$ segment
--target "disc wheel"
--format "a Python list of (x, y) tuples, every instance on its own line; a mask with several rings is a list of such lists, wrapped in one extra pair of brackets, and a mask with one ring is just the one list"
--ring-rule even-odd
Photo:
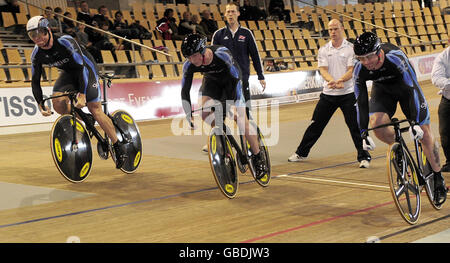
[[(75, 124), (73, 122), (73, 117), (70, 115), (61, 115), (54, 123), (51, 131), (50, 146), (54, 162), (61, 175), (70, 182), (77, 183), (81, 182), (87, 179), (91, 171), (93, 160), (91, 142), (87, 131), (84, 125), (77, 120)], [(76, 142), (73, 144), (73, 125), (76, 125)]]
[(237, 193), (239, 184), (235, 157), (231, 144), (227, 137), (223, 134), (222, 130), (215, 126), (211, 131), (208, 141), (208, 154), (210, 162), (211, 169), (215, 180), (220, 190), (226, 197), (231, 199), (235, 197)]
[[(116, 133), (119, 140), (124, 141), (128, 141), (128, 143), (124, 144), (125, 153), (126, 153), (128, 157), (121, 169), (124, 173), (134, 173), (137, 169), (141, 163), (143, 154), (142, 153), (142, 142), (140, 132), (137, 124), (130, 114), (123, 110), (117, 110), (111, 114), (112, 118), (114, 122), (124, 133), (126, 138), (123, 137), (120, 131), (116, 128)], [(114, 163), (116, 159), (112, 153)]]

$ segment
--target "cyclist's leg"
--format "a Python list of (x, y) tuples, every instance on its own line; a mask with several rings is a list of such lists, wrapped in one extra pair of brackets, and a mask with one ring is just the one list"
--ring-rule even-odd
[[(395, 141), (395, 135), (394, 131), (392, 127), (382, 127), (384, 128), (379, 128), (374, 130), (374, 133), (377, 138), (383, 142), (390, 145), (394, 143)], [(390, 118), (389, 115), (383, 112), (376, 112), (370, 115), (370, 123), (371, 127), (375, 127), (390, 122)]]
[(432, 133), (430, 124), (425, 124), (420, 126), (424, 133), (421, 141), (422, 145), (422, 148), (427, 159), (429, 161), (433, 171), (440, 171), (441, 167), (440, 168), (439, 146)]
[(102, 107), (101, 102), (88, 102), (87, 105), (89, 111), (93, 116), (100, 126), (105, 132), (111, 140), (113, 144), (117, 142), (118, 140), (112, 120), (103, 112), (103, 108)]
[(247, 111), (245, 105), (238, 105), (236, 108), (237, 116), (236, 120), (240, 131), (244, 133), (245, 137), (249, 143), (251, 152), (255, 155), (259, 154), (260, 151), (258, 137), (257, 132), (253, 125), (250, 125), (249, 119), (248, 118)]
[[(372, 89), (370, 103), (369, 101), (370, 123), (371, 127), (378, 126), (387, 123), (389, 123), (391, 118), (394, 114), (396, 110), (397, 100), (393, 95), (385, 92), (393, 87), (378, 85), (374, 84)], [(395, 142), (395, 135), (393, 127), (385, 127), (383, 128), (375, 129), (374, 132), (375, 136), (383, 142), (390, 145)]]
[(199, 107), (203, 108), (202, 109), (201, 116), (203, 121), (212, 127), (214, 127), (215, 126), (214, 113), (212, 109), (210, 108), (209, 107), (217, 103), (217, 101), (216, 101), (209, 96), (203, 96), (199, 97)]
[(408, 96), (403, 96), (400, 101), (400, 105), (405, 115), (408, 119), (413, 120), (418, 123), (423, 131), (423, 137), (421, 141), (424, 153), (428, 160), (434, 172), (440, 172), (439, 146), (432, 133), (431, 129), (430, 118), (430, 114), (427, 102), (420, 88), (416, 86), (412, 88), (408, 88)]
[[(57, 80), (55, 82), (53, 89), (53, 95), (56, 96), (61, 95), (66, 92), (72, 91), (76, 91), (76, 84), (74, 81), (73, 77), (68, 73), (64, 71), (61, 71), (60, 75), (59, 75)], [(60, 97), (58, 98), (52, 99), (52, 104), (54, 109), (57, 113), (61, 115), (70, 113), (70, 101), (68, 97)]]

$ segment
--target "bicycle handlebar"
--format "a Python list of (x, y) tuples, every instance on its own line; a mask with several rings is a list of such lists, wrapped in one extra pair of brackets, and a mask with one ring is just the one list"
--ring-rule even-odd
[[(411, 127), (413, 125), (411, 121), (407, 119), (399, 120), (396, 118), (392, 118), (390, 123), (382, 124), (378, 126), (371, 128), (370, 128), (363, 132), (363, 137), (364, 135), (367, 136), (368, 134), (368, 132), (376, 129), (391, 126), (397, 126), (402, 123), (407, 122), (408, 122)], [(405, 130), (401, 129), (402, 132)], [(407, 127), (406, 130), (408, 129)]]
[(52, 96), (49, 97), (44, 99), (42, 103), (43, 103), (48, 100), (61, 97), (66, 97), (64, 96), (70, 97), (75, 99), (76, 97), (76, 93), (77, 95), (78, 91), (71, 91), (60, 95)]

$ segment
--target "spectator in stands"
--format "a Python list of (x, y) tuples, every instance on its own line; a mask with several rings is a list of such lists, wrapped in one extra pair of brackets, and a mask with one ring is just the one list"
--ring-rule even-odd
[[(87, 51), (93, 55), (93, 57), (96, 61), (98, 63), (103, 63), (103, 61), (101, 53), (99, 49), (93, 45), (93, 43), (89, 40), (89, 36), (88, 35), (85, 31), (85, 27), (86, 27), (84, 24), (78, 23), (78, 30), (74, 33), (76, 41), (85, 47)], [(83, 21), (79, 21), (83, 23), (85, 22)]]
[(187, 11), (186, 10), (183, 14), (183, 18), (180, 22), (178, 27), (178, 31), (180, 35), (186, 35), (194, 33), (196, 33), (196, 29), (195, 25), (192, 24), (192, 21), (191, 12)]
[(200, 24), (202, 27), (209, 41), (210, 40), (211, 40), (212, 35), (218, 28), (217, 22), (213, 19), (212, 20), (210, 11), (205, 9), (201, 14), (202, 18)]
[(96, 14), (93, 16), (93, 20), (97, 21), (98, 25), (101, 22), (108, 24), (108, 30), (112, 30), (113, 28), (113, 23), (110, 18), (109, 16), (109, 12), (108, 8), (104, 5), (101, 5), (98, 9), (98, 14)]
[(80, 10), (77, 14), (77, 20), (79, 21), (83, 20), (86, 24), (91, 25), (94, 17), (94, 14), (91, 14), (89, 9), (88, 2), (86, 1), (81, 1), (80, 4)]
[(258, 6), (251, 5), (249, 0), (244, 0), (243, 4), (244, 5), (240, 7), (240, 13), (239, 20), (248, 21), (248, 20), (255, 21), (260, 20), (264, 20), (268, 17), (267, 16), (266, 12), (257, 7)]
[(56, 19), (55, 18), (52, 11), (54, 10), (49, 6), (47, 6), (44, 11), (44, 15), (43, 15), (49, 22), (49, 27), (53, 33), (60, 33), (60, 29), (58, 20)]
[(199, 19), (197, 15), (192, 15), (191, 22), (192, 20), (192, 25), (196, 26), (195, 27), (195, 32), (203, 36), (207, 36), (207, 35), (203, 28), (199, 23)]
[[(111, 42), (109, 38), (110, 36), (107, 34), (101, 31), (96, 31), (97, 35), (96, 40), (94, 43), (95, 47), (100, 50), (112, 50), (110, 51), (119, 50), (123, 50), (124, 48), (123, 44), (115, 45)], [(103, 31), (107, 31), (109, 25), (105, 22), (101, 22), (98, 24), (98, 28), (102, 29)]]
[(122, 20), (123, 18), (123, 13), (121, 11), (117, 11), (114, 15), (114, 17), (113, 30), (117, 30), (124, 29), (128, 28), (128, 27), (127, 23)]
[[(432, 69), (431, 78), (432, 82), (436, 87), (440, 89), (439, 93), (442, 95), (438, 110), (439, 124), (439, 129), (441, 144), (444, 153), (445, 159), (445, 164), (441, 167), (441, 172), (450, 172), (450, 47), (447, 47), (443, 52), (438, 55), (434, 61), (434, 64)], [(450, 38), (449, 43), (450, 45)]]
[[(0, 4), (0, 12), (6, 12), (15, 13), (19, 13), (20, 11), (20, 7), (18, 3), (18, 0), (7, 0), (3, 1), (3, 5), (1, 2)], [(1, 15), (0, 17), (1, 19)]]
[(276, 65), (274, 60), (272, 56), (267, 56), (265, 62), (265, 71), (270, 72), (275, 72), (281, 70), (278, 67), (278, 65)]
[(270, 0), (269, 7), (269, 13), (270, 15), (278, 17), (279, 20), (281, 21), (285, 21), (286, 23), (290, 23), (290, 11), (286, 9), (285, 10), (285, 5), (283, 0)]
[[(8, 12), (13, 13), (14, 18), (17, 19), (15, 13), (19, 13), (20, 11), (20, 7), (18, 3), (18, 0), (7, 0), (2, 2), (4, 3), (2, 5), (0, 2), (0, 12)], [(0, 16), (0, 26), (3, 26), (3, 19), (1, 15)]]
[(279, 61), (278, 62), (277, 60), (276, 65), (279, 69), (280, 70), (284, 70), (288, 69), (288, 67), (287, 63), (281, 60)]
[(345, 35), (344, 28), (341, 22), (336, 19), (332, 19), (328, 25), (331, 40), (319, 49), (318, 60), (319, 71), (325, 81), (322, 92), (313, 113), (312, 120), (307, 128), (301, 141), (295, 152), (288, 159), (289, 162), (298, 162), (307, 158), (311, 149), (320, 137), (322, 133), (335, 111), (340, 108), (343, 114), (357, 152), (357, 158), (360, 168), (369, 168), (371, 157), (368, 151), (363, 149), (363, 143), (358, 124), (355, 103), (354, 83), (352, 78), (353, 68), (356, 61), (353, 49), (353, 45), (345, 40)]
[[(139, 32), (140, 31), (135, 28), (130, 27), (127, 23), (122, 20), (123, 19), (123, 15), (121, 11), (117, 11), (114, 16), (115, 20), (114, 18), (113, 28), (111, 32), (122, 37), (125, 37), (129, 39), (138, 38), (139, 36)], [(106, 23), (102, 22), (102, 25)]]
[(74, 33), (77, 29), (74, 22), (73, 21), (66, 18), (65, 17), (67, 17), (73, 19), (72, 14), (70, 12), (66, 12), (62, 15), (66, 16), (63, 18), (62, 24), (63, 32), (64, 32), (68, 29), (66, 28), (71, 28)]
[(422, 7), (422, 3), (424, 3), (424, 7), (428, 7), (430, 10), (432, 7), (432, 0), (422, 0), (424, 1), (420, 0), (417, 0), (419, 4), (420, 7)]
[(184, 36), (178, 34), (178, 27), (177, 27), (175, 18), (173, 18), (174, 13), (174, 9), (169, 8), (164, 11), (163, 18), (162, 18), (157, 21), (157, 25), (155, 29), (162, 34), (164, 40), (180, 40), (184, 39)]

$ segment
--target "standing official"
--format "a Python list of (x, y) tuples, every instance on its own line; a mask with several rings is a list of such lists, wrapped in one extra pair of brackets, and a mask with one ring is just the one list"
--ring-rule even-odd
[(362, 140), (358, 126), (356, 109), (355, 105), (356, 101), (354, 93), (352, 74), (355, 61), (353, 49), (353, 45), (344, 38), (344, 29), (342, 24), (338, 19), (334, 19), (329, 22), (329, 33), (332, 40), (319, 49), (318, 62), (319, 70), (325, 81), (322, 93), (314, 111), (312, 118), (311, 123), (306, 130), (302, 140), (295, 153), (288, 158), (288, 162), (296, 162), (304, 160), (308, 155), (313, 146), (319, 138), (335, 111), (340, 108), (344, 115), (345, 121), (349, 129), (354, 144), (357, 151), (357, 158), (360, 168), (368, 168), (370, 163), (371, 157), (369, 153), (363, 149)]
[(250, 62), (249, 55), (253, 62), (253, 66), (258, 76), (258, 79), (264, 91), (266, 85), (265, 78), (264, 78), (262, 65), (255, 39), (251, 31), (245, 27), (241, 27), (238, 21), (238, 18), (240, 14), (238, 6), (234, 2), (230, 2), (226, 7), (225, 15), (227, 22), (227, 26), (219, 29), (212, 35), (212, 45), (222, 45), (228, 48), (232, 53), (233, 57), (237, 62), (242, 72), (242, 77), (244, 96), (247, 107), (247, 113), (248, 115), (251, 108), (249, 83), (250, 69)]
[(432, 83), (440, 89), (439, 93), (442, 95), (438, 110), (439, 122), (439, 130), (441, 143), (446, 160), (446, 161), (442, 168), (441, 167), (441, 172), (450, 172), (450, 104), (450, 47), (448, 47), (435, 59), (432, 71), (431, 76)]

